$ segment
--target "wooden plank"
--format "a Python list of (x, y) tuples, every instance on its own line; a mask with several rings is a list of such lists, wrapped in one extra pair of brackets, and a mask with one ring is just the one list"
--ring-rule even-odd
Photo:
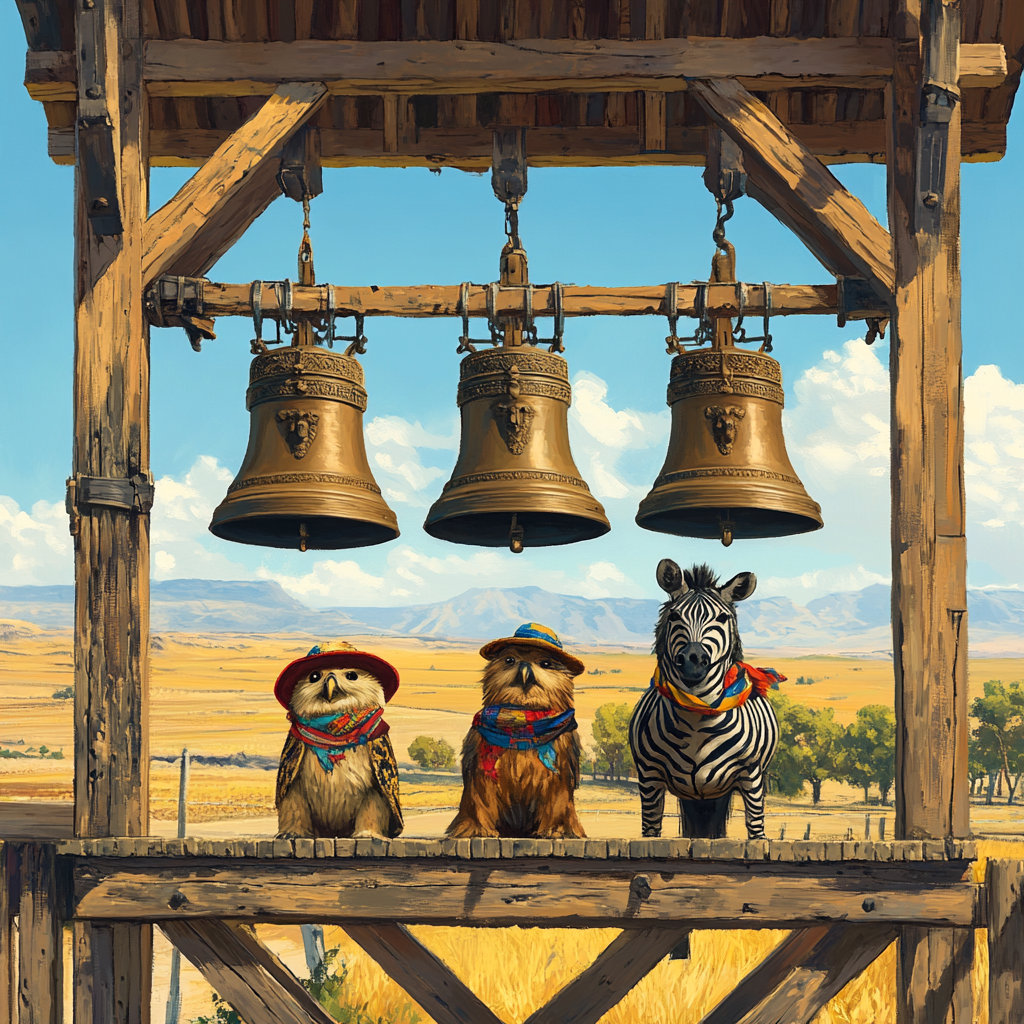
[(593, 963), (564, 987), (543, 1006), (529, 1016), (524, 1024), (597, 1024), (601, 1017), (615, 1006), (681, 942), (688, 937), (690, 929), (657, 928), (622, 932), (608, 947), (600, 953)]
[(323, 1017), (322, 1010), (315, 1019), (306, 1012), (252, 954), (250, 944), (243, 944), (238, 933), (223, 921), (206, 920), (202, 921), (171, 921), (161, 924), (161, 928), (174, 945), (201, 973), (214, 990), (231, 1004), (248, 1024), (321, 1024)]
[(275, 177), (281, 147), (323, 102), (327, 92), (320, 83), (294, 84), (281, 85), (264, 105), (236, 131), (172, 199), (146, 221), (142, 272), (145, 285), (162, 274), (202, 274), (234, 243), (277, 193)]
[(897, 1001), (901, 1023), (914, 1024), (970, 1024), (973, 1019), (972, 1005), (971, 974), (974, 958), (974, 931), (962, 928), (934, 928), (911, 926), (900, 931), (897, 955)]
[[(290, 43), (253, 43), (188, 40), (148, 40), (144, 62), (151, 95), (266, 95), (268, 82), (324, 81), (335, 95), (371, 95), (389, 92), (425, 94), (502, 92), (591, 91), (678, 91), (684, 78), (738, 78), (758, 91), (794, 87), (868, 88), (874, 83), (883, 84), (893, 72), (889, 40), (861, 38), (807, 39), (754, 37), (737, 39), (600, 40), (526, 39), (497, 43), (474, 41), (379, 41), (303, 40)], [(967, 50), (971, 85), (1000, 85), (1006, 76), (1005, 57), (999, 44), (972, 44)]]
[[(0, 1024), (17, 1024), (17, 1006), (16, 1002), (17, 978), (12, 969), (14, 965), (15, 957), (12, 897), (11, 899), (12, 874), (17, 874), (18, 866), (15, 856), (20, 860), (20, 854), (16, 854), (16, 848), (9, 842), (0, 842)], [(20, 904), (20, 894), (15, 898)]]
[(26, 844), (20, 847), (21, 894), (19, 912), (19, 957), (18, 1004), (20, 1024), (61, 1024), (63, 1017), (63, 968), (62, 923), (60, 915), (55, 851), (52, 845)]
[(989, 989), (988, 996), (989, 1024), (1010, 1024), (1024, 1020), (1024, 860), (989, 859), (986, 866), (986, 882), (988, 910)]
[(896, 928), (884, 926), (838, 923), (824, 929), (814, 928), (792, 934), (757, 968), (745, 977), (723, 1002), (702, 1019), (701, 1024), (795, 1024), (810, 1024), (824, 1005), (883, 952), (896, 936)]
[(404, 925), (393, 923), (345, 925), (346, 932), (398, 984), (424, 1009), (437, 1024), (501, 1024), (501, 1020), (458, 978), (444, 962), (419, 942)]
[(715, 123), (741, 147), (747, 177), (747, 193), (757, 199), (783, 223), (792, 229), (832, 274), (859, 276), (875, 281), (882, 295), (888, 294), (893, 287), (892, 244), (889, 234), (864, 207), (764, 104), (737, 82), (732, 80), (690, 81), (690, 90)]
[(74, 805), (72, 801), (0, 801), (0, 839), (50, 840), (68, 839), (74, 836)]
[(872, 864), (823, 864), (831, 873), (813, 873), (813, 865), (794, 865), (786, 873), (773, 872), (768, 864), (744, 864), (731, 871), (693, 861), (631, 861), (614, 871), (607, 862), (563, 859), (555, 873), (541, 860), (480, 862), (438, 858), (357, 860), (337, 865), (320, 860), (264, 861), (150, 861), (136, 857), (113, 863), (79, 858), (74, 869), (73, 916), (85, 919), (156, 919), (228, 916), (244, 920), (317, 921), (361, 921), (380, 918), (418, 923), (521, 924), (542, 919), (599, 927), (677, 921), (695, 926), (786, 927), (832, 919), (883, 923), (922, 922), (946, 926), (967, 926), (984, 920), (979, 885), (958, 881), (963, 866), (923, 862), (907, 874), (899, 864), (883, 874)]
[[(414, 317), (454, 317), (460, 315), (460, 286), (334, 286), (335, 307), (339, 315)], [(563, 289), (563, 310), (566, 317), (605, 315), (666, 315), (666, 285), (609, 288), (566, 285)], [(781, 285), (771, 288), (771, 309), (774, 316), (803, 315), (835, 315), (838, 311), (838, 288), (834, 285)], [(204, 311), (209, 317), (251, 316), (251, 285), (206, 282), (203, 287)], [(293, 311), (300, 319), (303, 314), (317, 315), (325, 311), (325, 286), (292, 286)], [(735, 285), (711, 285), (708, 290), (708, 309), (717, 316), (736, 316), (740, 296)], [(533, 286), (533, 312), (537, 318), (554, 316), (554, 291), (549, 285)], [(498, 315), (509, 316), (524, 310), (523, 290), (502, 289), (495, 304)], [(677, 285), (679, 315), (695, 317), (698, 289), (694, 284)], [(487, 316), (486, 287), (471, 284), (467, 300), (469, 315), (476, 318)], [(765, 299), (763, 284), (746, 285), (745, 311), (747, 316), (761, 316)], [(176, 282), (169, 280), (159, 287), (167, 314), (173, 312)], [(273, 317), (280, 310), (274, 291), (265, 288), (262, 307), (265, 316)], [(884, 315), (886, 307), (876, 304), (874, 315)]]

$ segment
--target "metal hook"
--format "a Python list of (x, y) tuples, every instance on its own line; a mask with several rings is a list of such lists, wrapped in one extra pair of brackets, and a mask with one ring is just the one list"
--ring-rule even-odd
[(562, 282), (556, 281), (553, 286), (554, 308), (555, 316), (552, 342), (549, 351), (553, 353), (559, 353), (564, 352), (563, 340), (565, 319), (564, 315), (563, 288)]
[(255, 335), (251, 342), (251, 351), (253, 355), (266, 353), (268, 349), (262, 338), (262, 328), (263, 318), (262, 305), (263, 283), (260, 279), (252, 282), (250, 292), (250, 298), (253, 314), (253, 319)]
[(773, 349), (772, 344), (773, 340), (769, 330), (772, 305), (771, 285), (768, 281), (764, 281), (763, 286), (765, 294), (763, 321), (763, 341), (760, 351), (771, 353)]
[(328, 321), (327, 326), (326, 341), (329, 348), (333, 349), (335, 337), (336, 324), (335, 301), (334, 287), (329, 284), (325, 286), (327, 294), (326, 299), (327, 313)]
[(470, 338), (469, 324), (468, 300), (470, 283), (464, 281), (460, 287), (460, 291), (458, 307), (462, 320), (462, 331), (456, 353), (460, 354), (464, 352), (475, 353), (476, 349)]
[(734, 342), (743, 342), (747, 341), (745, 328), (743, 327), (744, 313), (747, 302), (747, 294), (745, 282), (737, 282), (737, 299), (738, 313), (736, 323), (732, 331), (732, 335)]
[(666, 339), (666, 350), (668, 354), (680, 353), (681, 345), (677, 332), (678, 314), (678, 283), (673, 281), (667, 284), (665, 302), (670, 330), (670, 334)]

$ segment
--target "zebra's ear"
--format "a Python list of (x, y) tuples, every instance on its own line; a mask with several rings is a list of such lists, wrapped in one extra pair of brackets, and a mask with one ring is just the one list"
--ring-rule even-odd
[(670, 595), (674, 596), (678, 594), (687, 592), (688, 588), (683, 578), (683, 574), (678, 564), (670, 559), (662, 559), (657, 566), (656, 576), (659, 586)]
[(746, 599), (755, 591), (757, 581), (755, 573), (745, 572), (735, 576), (719, 589), (719, 595), (725, 600), (732, 603)]

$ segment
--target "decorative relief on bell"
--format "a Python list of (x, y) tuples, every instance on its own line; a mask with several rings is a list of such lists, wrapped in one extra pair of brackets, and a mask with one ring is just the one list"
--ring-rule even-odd
[(747, 415), (743, 408), (735, 406), (709, 406), (704, 408), (704, 414), (718, 449), (722, 455), (730, 455), (736, 439), (739, 422)]
[(301, 412), (296, 409), (279, 410), (276, 417), (281, 429), (282, 434), (291, 453), (296, 459), (301, 459), (305, 456), (316, 437), (317, 427), (320, 417), (316, 412)]
[(507, 398), (496, 401), (492, 406), (496, 422), (510, 453), (514, 455), (522, 455), (529, 442), (531, 426), (536, 410), (530, 405), (518, 401), (522, 390), (522, 385), (518, 366), (514, 364), (507, 368), (505, 376), (507, 392)]

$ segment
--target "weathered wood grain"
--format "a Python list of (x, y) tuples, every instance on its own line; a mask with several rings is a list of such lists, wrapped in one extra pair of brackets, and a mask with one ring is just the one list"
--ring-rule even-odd
[(281, 147), (324, 101), (327, 92), (321, 83), (289, 83), (278, 87), (265, 104), (219, 147), (216, 153), (204, 164), (167, 204), (150, 216), (145, 226), (142, 272), (146, 285), (162, 274), (203, 274), (234, 242), (279, 192), (275, 179)]
[(988, 998), (989, 1024), (1010, 1024), (1024, 1020), (1024, 860), (991, 859), (986, 864), (986, 878), (988, 909), (989, 988)]
[(12, 922), (14, 916), (10, 901), (11, 874), (18, 872), (18, 866), (14, 859), (17, 855), (13, 843), (0, 841), (0, 1024), (17, 1024), (17, 976), (14, 963), (15, 957)]
[[(417, 286), (333, 286), (337, 315), (412, 317), (455, 317), (461, 315), (460, 286), (421, 285)], [(566, 317), (605, 315), (666, 315), (667, 285), (610, 288), (567, 285), (563, 287), (563, 312)], [(778, 285), (771, 288), (772, 315), (835, 315), (838, 311), (838, 288), (833, 285)], [(251, 285), (203, 282), (204, 313), (209, 317), (251, 316)], [(294, 286), (292, 290), (292, 310), (296, 316), (326, 314), (328, 286)], [(710, 285), (707, 294), (708, 309), (715, 315), (736, 316), (740, 296), (736, 285)], [(495, 306), (499, 315), (509, 316), (524, 310), (524, 289), (503, 289), (499, 292)], [(535, 318), (554, 316), (554, 289), (548, 285), (533, 286), (532, 307)], [(469, 285), (466, 307), (471, 318), (487, 317), (487, 289), (481, 285)], [(746, 285), (745, 314), (758, 318), (764, 311), (765, 293), (762, 283)], [(690, 283), (677, 285), (679, 316), (695, 316), (698, 288)], [(167, 314), (173, 313), (177, 283), (171, 280), (158, 288)], [(280, 312), (280, 304), (272, 288), (263, 291), (263, 316), (271, 317)], [(878, 302), (874, 313), (885, 313)]]
[(876, 282), (881, 295), (887, 295), (893, 287), (892, 242), (888, 233), (865, 208), (762, 102), (735, 80), (690, 81), (690, 91), (715, 123), (741, 148), (747, 176), (747, 192), (796, 233), (820, 262), (832, 273), (863, 277)]
[(767, 864), (707, 865), (652, 861), (613, 871), (599, 861), (525, 860), (515, 864), (499, 860), (394, 859), (368, 860), (356, 859), (334, 866), (322, 860), (260, 861), (77, 861), (74, 870), (73, 915), (85, 919), (157, 919), (225, 916), (249, 920), (365, 921), (373, 918), (428, 923), (524, 924), (540, 920), (598, 927), (675, 921), (702, 927), (790, 927), (833, 919), (882, 923), (914, 921), (961, 927), (984, 920), (978, 885), (957, 881), (963, 869), (956, 865), (922, 863), (914, 872), (896, 863), (883, 873), (874, 865), (849, 865), (836, 872), (832, 865), (793, 865), (784, 873)]
[(524, 1024), (597, 1024), (601, 1017), (615, 1006), (681, 942), (688, 937), (690, 929), (657, 928), (622, 932), (589, 966), (529, 1017)]
[(745, 977), (731, 994), (702, 1020), (704, 1024), (810, 1024), (824, 1005), (883, 952), (896, 936), (897, 929), (887, 926), (838, 923), (827, 927), (819, 938), (820, 929), (815, 928), (791, 934), (759, 967)]
[(404, 925), (393, 923), (346, 924), (345, 930), (381, 968), (427, 1011), (436, 1024), (501, 1024), (500, 1020), (440, 959), (417, 940)]
[(51, 840), (71, 838), (74, 834), (74, 805), (72, 801), (0, 801), (0, 839)]
[(20, 847), (20, 864), (21, 894), (19, 912), (19, 961), (17, 1002), (20, 1024), (61, 1024), (63, 1017), (63, 966), (62, 927), (57, 886), (55, 851), (51, 845), (25, 844)]
[(248, 1024), (323, 1024), (322, 1010), (315, 1018), (306, 1012), (251, 953), (250, 946), (240, 941), (238, 932), (221, 920), (162, 921), (161, 928), (174, 945), (203, 975), (212, 988), (235, 1008)]

